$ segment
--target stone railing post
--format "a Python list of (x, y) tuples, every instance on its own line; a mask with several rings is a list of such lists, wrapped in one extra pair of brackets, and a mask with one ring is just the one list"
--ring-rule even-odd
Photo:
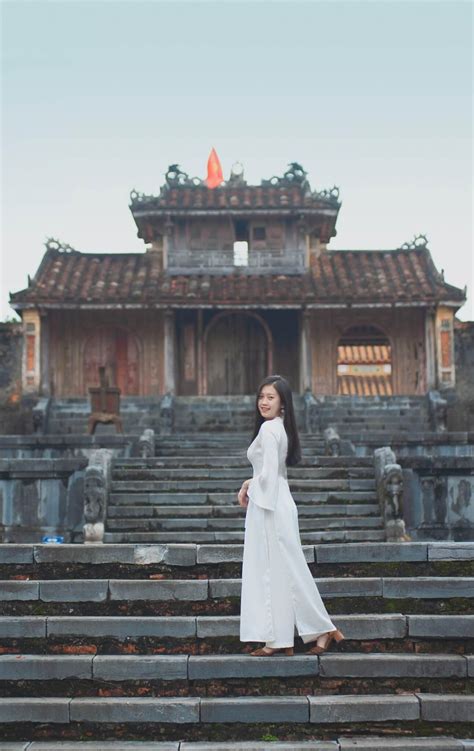
[(319, 431), (318, 401), (309, 388), (304, 391), (304, 402), (305, 424), (306, 432), (311, 433), (315, 433)]
[(339, 435), (337, 431), (334, 427), (329, 427), (324, 430), (325, 450), (326, 455), (331, 456), (339, 457), (341, 454), (341, 440)]
[(147, 458), (154, 457), (155, 453), (155, 434), (153, 429), (148, 428), (144, 430), (139, 439), (138, 445), (139, 451), (139, 456), (142, 458)]
[(427, 395), (430, 424), (432, 429), (437, 432), (447, 432), (447, 411), (448, 403), (446, 399), (442, 397), (438, 390), (430, 390)]
[(51, 398), (45, 397), (40, 399), (33, 408), (32, 412), (33, 426), (34, 432), (40, 434), (46, 434), (48, 431), (48, 426), (51, 403)]
[(108, 500), (110, 491), (112, 451), (105, 449), (97, 449), (92, 452), (85, 471), (84, 486), (84, 513), (85, 523), (83, 528), (84, 544), (99, 544), (103, 542)]
[(169, 391), (163, 396), (160, 403), (160, 433), (165, 434), (171, 434), (173, 430), (174, 420), (174, 397), (173, 392)]
[(397, 463), (395, 454), (390, 447), (384, 447), (374, 450), (374, 462), (378, 500), (387, 536), (387, 542), (400, 542), (409, 541), (410, 537), (406, 534), (405, 522), (403, 518), (402, 498), (403, 488), (403, 476), (401, 466)]

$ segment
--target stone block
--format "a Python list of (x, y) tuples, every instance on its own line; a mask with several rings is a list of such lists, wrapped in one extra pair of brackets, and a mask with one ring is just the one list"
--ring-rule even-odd
[(92, 655), (84, 655), (65, 656), (57, 655), (26, 655), (9, 654), (0, 656), (0, 681), (19, 680), (62, 680), (71, 678), (82, 679), (92, 679)]
[(166, 601), (170, 600), (177, 601), (198, 601), (207, 600), (208, 594), (208, 580), (173, 580), (168, 580), (147, 581), (137, 580), (110, 580), (110, 596), (112, 600), (145, 600)]
[[(197, 563), (221, 563), (234, 562), (241, 563), (243, 555), (243, 545), (226, 544), (206, 545), (197, 545)], [(303, 550), (307, 563), (314, 562), (315, 558), (314, 553), (314, 546), (310, 545), (303, 545)]]
[[(113, 740), (115, 741), (62, 741), (34, 742), (28, 745), (27, 751), (179, 751), (179, 742), (127, 741)], [(3, 751), (1, 743), (0, 745), (0, 751)]]
[(318, 675), (318, 661), (316, 656), (296, 655), (290, 658), (285, 656), (265, 657), (255, 657), (244, 655), (208, 655), (204, 656), (189, 656), (188, 675), (190, 680), (231, 678), (287, 677), (291, 676)]
[(470, 598), (474, 597), (474, 577), (409, 577), (403, 578), (391, 577), (383, 578), (383, 596), (389, 598), (421, 598), (425, 599), (442, 598)]
[(170, 544), (168, 545), (138, 545), (135, 547), (134, 562), (141, 565), (148, 565), (162, 562), (169, 565), (184, 566), (192, 566), (196, 564), (196, 545), (192, 544)]
[(0, 601), (24, 601), (37, 600), (39, 596), (39, 583), (36, 581), (4, 581), (0, 581)]
[(69, 705), (71, 700), (68, 698), (23, 698), (0, 698), (0, 722), (5, 723), (54, 723), (65, 724), (69, 723)]
[(2, 616), (0, 619), (0, 638), (8, 639), (31, 638), (44, 638), (46, 635), (46, 618), (39, 616), (23, 616), (20, 618), (16, 616)]
[(370, 722), (379, 722), (391, 720), (405, 721), (419, 719), (420, 713), (419, 704), (416, 696), (378, 695), (363, 695), (359, 696), (347, 695), (336, 695), (332, 696), (309, 696), (310, 712), (310, 722), (318, 724), (335, 723)]
[(463, 751), (462, 742), (454, 738), (444, 737), (419, 737), (415, 738), (403, 737), (361, 737), (354, 738), (340, 738), (339, 743), (340, 751), (452, 751)]
[(363, 577), (359, 578), (355, 577), (330, 577), (314, 579), (322, 597), (367, 597), (382, 596), (382, 579), (378, 577)]
[(427, 637), (452, 639), (457, 638), (469, 638), (474, 639), (474, 615), (436, 615), (408, 615), (408, 635), (414, 637)]
[(308, 698), (303, 696), (293, 697), (254, 697), (201, 699), (201, 723), (210, 723), (307, 723), (309, 714), (308, 703)]
[(109, 617), (105, 618), (89, 617), (67, 617), (48, 617), (47, 624), (47, 631), (48, 637), (57, 636), (111, 637), (119, 639), (129, 638), (133, 640), (142, 637), (170, 637), (179, 638), (196, 636), (196, 618), (186, 616), (160, 617)]
[(344, 634), (347, 639), (364, 640), (387, 639), (396, 639), (405, 638), (407, 631), (406, 615), (400, 614), (373, 614), (369, 615), (361, 614), (348, 615), (350, 616), (338, 615), (332, 616), (332, 619), (335, 624)]
[(432, 694), (416, 693), (421, 705), (421, 719), (438, 723), (445, 722), (472, 722), (474, 711), (474, 695), (460, 694)]
[(467, 667), (467, 672), (469, 677), (474, 677), (474, 655), (466, 655)]
[(197, 630), (197, 635), (199, 638), (236, 636), (240, 636), (240, 616), (197, 616), (196, 620)]
[(241, 579), (219, 579), (209, 581), (209, 596), (214, 599), (228, 598), (229, 597), (240, 598), (241, 592)]
[(26, 544), (0, 544), (0, 564), (29, 564), (33, 563), (33, 546)]
[(378, 562), (423, 561), (427, 560), (427, 544), (422, 542), (406, 543), (371, 542), (363, 543), (325, 544), (315, 545), (316, 559), (318, 563), (368, 562)]
[(180, 751), (339, 751), (339, 743), (336, 741), (320, 741), (316, 740), (306, 741), (271, 741), (271, 743), (254, 740), (256, 741), (210, 742), (181, 742), (180, 747)]
[(443, 543), (428, 543), (428, 560), (474, 560), (474, 542), (465, 542)]
[(121, 698), (82, 698), (72, 699), (70, 705), (70, 714), (72, 722), (101, 723), (169, 723), (179, 724), (199, 722), (199, 698), (177, 698), (173, 697), (151, 698), (147, 697), (133, 698), (119, 697)]
[(93, 675), (96, 680), (126, 681), (145, 680), (171, 680), (188, 679), (187, 667), (188, 657), (184, 655), (155, 655), (151, 656), (135, 655), (117, 655), (107, 656), (99, 655), (94, 658), (93, 665)]
[(115, 545), (111, 544), (89, 545), (79, 545), (75, 544), (67, 545), (34, 545), (34, 557), (36, 563), (72, 563), (97, 565), (107, 563), (113, 563), (134, 564), (134, 545)]
[(456, 655), (406, 654), (343, 654), (339, 655), (323, 655), (320, 659), (320, 675), (327, 677), (366, 677), (370, 678), (401, 677), (432, 678), (437, 677), (465, 677), (467, 673), (467, 664), (464, 656)]
[(93, 579), (85, 580), (54, 580), (42, 581), (39, 583), (40, 589), (40, 599), (45, 602), (102, 602), (107, 600), (108, 590), (108, 580)]

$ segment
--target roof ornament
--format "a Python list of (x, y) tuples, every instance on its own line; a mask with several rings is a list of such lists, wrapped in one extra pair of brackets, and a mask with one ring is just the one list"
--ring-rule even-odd
[(339, 187), (334, 185), (331, 189), (324, 189), (320, 191), (313, 191), (312, 196), (315, 198), (325, 200), (334, 201), (338, 201), (340, 192)]
[(247, 184), (244, 178), (244, 166), (239, 160), (232, 165), (231, 169), (231, 173), (227, 184), (238, 186), (236, 185), (245, 185)]
[(45, 246), (47, 251), (51, 250), (60, 252), (71, 253), (77, 253), (78, 251), (74, 248), (68, 244), (64, 243), (57, 239), (49, 237), (45, 242)]
[(181, 170), (178, 164), (173, 164), (169, 166), (165, 176), (167, 184), (171, 187), (184, 186), (182, 185), (195, 186), (200, 185), (204, 182), (198, 177), (189, 178), (188, 174)]
[(427, 247), (428, 243), (428, 237), (424, 234), (415, 235), (413, 241), (409, 242), (405, 242), (399, 249), (413, 250), (414, 249)]
[(283, 177), (274, 176), (267, 180), (262, 180), (260, 185), (264, 186), (285, 187), (293, 185), (298, 185), (306, 187), (309, 187), (306, 177), (307, 177), (307, 173), (301, 165), (297, 162), (293, 162), (288, 165), (289, 168), (284, 173)]

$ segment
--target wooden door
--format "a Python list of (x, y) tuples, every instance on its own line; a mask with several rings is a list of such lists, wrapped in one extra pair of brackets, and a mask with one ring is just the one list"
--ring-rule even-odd
[(123, 329), (109, 328), (100, 328), (91, 335), (85, 344), (83, 364), (84, 391), (86, 395), (90, 386), (99, 386), (99, 367), (105, 367), (108, 380), (110, 386), (119, 386), (122, 395), (139, 395), (139, 359), (136, 339)]
[(212, 395), (227, 395), (254, 394), (259, 383), (266, 375), (267, 361), (267, 337), (262, 325), (256, 318), (244, 314), (237, 313), (226, 315), (220, 318), (210, 329), (207, 341), (207, 394)]

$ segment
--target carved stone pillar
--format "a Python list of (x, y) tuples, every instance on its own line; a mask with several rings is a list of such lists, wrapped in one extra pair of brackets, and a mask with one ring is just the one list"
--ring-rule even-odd
[(175, 315), (173, 310), (169, 309), (165, 311), (164, 322), (164, 392), (175, 392)]
[(41, 340), (40, 363), (40, 388), (42, 395), (50, 396), (51, 386), (51, 367), (50, 369), (49, 340), (50, 336), (49, 329), (49, 317), (43, 312), (40, 317), (41, 325)]
[(312, 362), (311, 341), (310, 318), (310, 312), (304, 309), (301, 314), (300, 323), (300, 393), (304, 393), (306, 389), (312, 389)]
[(429, 308), (426, 312), (425, 321), (425, 342), (426, 364), (426, 388), (428, 392), (436, 388), (437, 383), (436, 364), (436, 341), (435, 318), (435, 311)]

